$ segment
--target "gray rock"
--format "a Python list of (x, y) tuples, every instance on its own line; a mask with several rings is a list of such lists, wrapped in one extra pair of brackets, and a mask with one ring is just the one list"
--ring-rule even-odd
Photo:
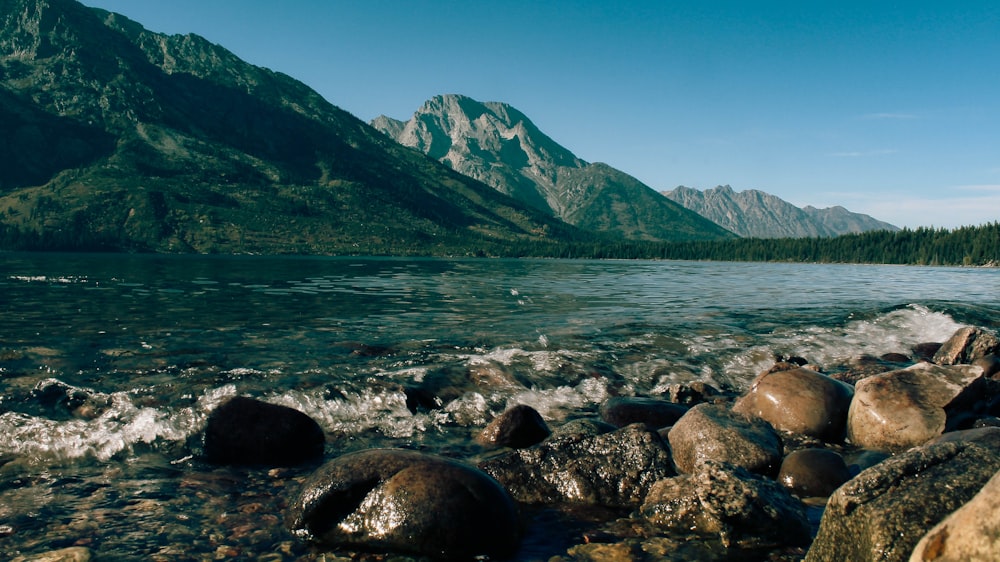
[(749, 391), (733, 405), (734, 411), (766, 420), (778, 430), (815, 437), (828, 442), (843, 441), (848, 411), (854, 392), (850, 385), (804, 368), (762, 373), (754, 380)]
[(862, 448), (891, 451), (900, 451), (923, 444), (946, 431), (949, 419), (963, 413), (978, 399), (985, 384), (981, 368), (972, 366), (940, 366), (928, 363), (919, 363), (908, 368), (873, 376), (858, 382), (848, 415), (848, 437), (852, 444)]
[(502, 486), (480, 470), (458, 461), (415, 451), (394, 449), (375, 449), (344, 455), (320, 467), (304, 484), (300, 494), (290, 507), (288, 522), (293, 532), (324, 544), (406, 552), (447, 559), (465, 559), (477, 556), (503, 557), (512, 554), (520, 540), (520, 524), (516, 506)]
[(970, 364), (975, 361), (988, 355), (1000, 352), (1000, 342), (996, 335), (982, 328), (974, 327), (962, 327), (934, 354), (933, 362), (940, 365)]
[(693, 532), (700, 535), (717, 535), (726, 547), (756, 548), (783, 545), (806, 545), (810, 537), (805, 508), (802, 503), (791, 496), (788, 491), (772, 480), (751, 473), (739, 467), (713, 461), (705, 461), (692, 473), (659, 481), (653, 486), (641, 508), (641, 513), (656, 525), (669, 531), (683, 533)]
[(693, 407), (670, 429), (668, 436), (674, 463), (681, 473), (693, 473), (699, 464), (706, 460), (725, 462), (759, 474), (772, 475), (777, 474), (782, 458), (782, 446), (780, 436), (768, 422), (734, 412), (725, 405), (709, 404), (705, 403)]
[(1000, 560), (1000, 474), (997, 474), (967, 503), (944, 519), (920, 539), (910, 557), (910, 562), (949, 562), (990, 561)]
[(918, 540), (945, 517), (972, 498), (1000, 468), (1000, 453), (972, 443), (944, 443), (918, 448), (888, 459), (866, 470), (839, 488), (830, 498), (820, 524), (818, 533), (806, 557), (807, 562), (849, 560), (853, 562), (874, 561), (904, 561), (909, 557)]
[(594, 436), (583, 434), (552, 438), (534, 447), (518, 450), (481, 462), (479, 467), (502, 483), (517, 501), (534, 504), (569, 502), (608, 506), (634, 506), (640, 504), (649, 488), (656, 481), (676, 474), (671, 464), (669, 450), (659, 435), (639, 423), (612, 432)]

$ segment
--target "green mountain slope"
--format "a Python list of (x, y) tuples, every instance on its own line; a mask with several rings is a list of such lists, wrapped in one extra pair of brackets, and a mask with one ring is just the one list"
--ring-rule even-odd
[(382, 116), (372, 121), (373, 126), (404, 145), (414, 148), (468, 176), (485, 182), (499, 191), (579, 227), (636, 240), (663, 241), (724, 239), (735, 237), (732, 233), (661, 195), (636, 179), (605, 164), (584, 162), (542, 132), (521, 112), (506, 104), (495, 102), (480, 102), (461, 95), (442, 95), (430, 99), (405, 122)]
[(99, 248), (165, 252), (460, 253), (510, 245), (577, 240), (589, 235), (393, 142), (291, 77), (247, 64), (222, 48), (194, 35), (170, 36), (153, 33), (119, 15), (89, 8), (70, 0), (0, 0), (0, 164), (0, 234), (7, 247), (88, 249)]

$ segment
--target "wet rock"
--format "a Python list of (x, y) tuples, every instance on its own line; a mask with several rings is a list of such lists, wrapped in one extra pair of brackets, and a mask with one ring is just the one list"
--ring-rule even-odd
[(479, 467), (502, 483), (515, 499), (524, 503), (537, 504), (566, 502), (608, 506), (613, 507), (639, 505), (652, 484), (658, 480), (675, 474), (667, 446), (657, 433), (639, 423), (608, 433), (594, 436), (580, 435), (553, 437), (534, 447), (516, 450), (479, 463)]
[(910, 562), (964, 562), (974, 560), (1000, 560), (1000, 479), (1000, 474), (997, 474), (967, 503), (947, 517), (921, 538), (910, 557)]
[(603, 403), (600, 409), (601, 419), (619, 428), (635, 423), (643, 423), (651, 428), (656, 429), (672, 425), (687, 412), (688, 408), (683, 405), (653, 398), (627, 397), (613, 397)]
[(943, 344), (940, 342), (925, 342), (914, 345), (912, 348), (913, 353), (918, 360), (930, 362), (932, 361), (934, 356), (941, 348)]
[(918, 448), (888, 459), (863, 472), (839, 488), (831, 496), (821, 520), (818, 533), (806, 557), (807, 562), (838, 560), (865, 561), (902, 561), (907, 559), (919, 539), (949, 514), (971, 499), (1000, 468), (1000, 453), (972, 443), (943, 443)]
[(671, 428), (668, 435), (673, 460), (678, 471), (685, 473), (694, 472), (699, 464), (706, 460), (725, 462), (759, 474), (772, 475), (776, 474), (782, 459), (782, 446), (780, 436), (768, 422), (732, 411), (725, 405), (701, 404), (694, 407)]
[(77, 546), (52, 551), (28, 557), (15, 557), (12, 562), (90, 562), (93, 558), (92, 552), (89, 548)]
[(669, 531), (683, 533), (693, 532), (700, 535), (717, 535), (725, 546), (738, 546), (744, 548), (755, 548), (782, 545), (799, 545), (808, 543), (810, 535), (804, 506), (776, 482), (731, 465), (706, 460), (692, 473), (659, 481), (651, 489), (641, 508), (641, 513), (656, 525)]
[(236, 396), (228, 400), (216, 408), (209, 416), (204, 435), (204, 455), (212, 463), (281, 466), (292, 466), (320, 458), (324, 452), (325, 440), (324, 432), (312, 418), (293, 408), (264, 402), (253, 398)]
[(477, 438), (483, 444), (516, 448), (525, 448), (543, 441), (551, 433), (546, 423), (540, 414), (532, 407), (525, 405), (516, 405), (498, 416), (487, 425)]
[(981, 427), (969, 429), (947, 432), (938, 437), (931, 440), (928, 444), (948, 442), (975, 442), (987, 447), (991, 447), (1000, 450), (1000, 427)]
[(852, 477), (843, 457), (839, 453), (826, 449), (810, 448), (796, 451), (786, 456), (782, 463), (777, 480), (792, 493), (802, 498), (813, 497), (827, 497)]
[(839, 442), (843, 439), (848, 411), (854, 391), (850, 385), (804, 368), (795, 369), (763, 373), (754, 380), (749, 391), (733, 405), (734, 411), (766, 420), (778, 430), (815, 437), (828, 442)]
[(689, 407), (700, 403), (709, 402), (718, 397), (722, 396), (721, 391), (710, 385), (701, 381), (697, 381), (690, 383), (680, 383), (668, 385), (666, 394), (671, 402), (684, 405)]
[(859, 381), (874, 375), (901, 368), (900, 363), (871, 355), (864, 354), (853, 358), (847, 364), (840, 367), (830, 374), (830, 378), (844, 382), (850, 385), (856, 385)]
[(289, 526), (297, 535), (309, 537), (322, 544), (404, 552), (448, 559), (466, 559), (478, 556), (503, 557), (512, 554), (520, 540), (520, 524), (516, 506), (502, 486), (479, 469), (458, 461), (415, 451), (395, 449), (374, 449), (344, 455), (320, 467), (303, 485), (302, 491), (289, 510)]
[(594, 418), (580, 418), (568, 422), (555, 429), (552, 433), (552, 439), (562, 439), (566, 438), (579, 440), (588, 437), (593, 437), (604, 434), (613, 432), (619, 428), (601, 420)]
[(861, 448), (891, 451), (900, 451), (924, 443), (946, 431), (950, 418), (954, 420), (974, 403), (985, 383), (981, 368), (970, 366), (940, 366), (928, 363), (920, 363), (911, 367), (870, 377), (858, 383), (848, 416), (848, 437), (853, 444)]
[(935, 364), (944, 365), (969, 364), (976, 360), (991, 354), (1000, 353), (1000, 342), (996, 335), (982, 328), (974, 327), (963, 327), (958, 330), (935, 354), (932, 360)]
[(983, 368), (984, 376), (991, 378), (995, 378), (1000, 372), (1000, 357), (992, 353), (976, 359), (971, 363), (974, 365)]

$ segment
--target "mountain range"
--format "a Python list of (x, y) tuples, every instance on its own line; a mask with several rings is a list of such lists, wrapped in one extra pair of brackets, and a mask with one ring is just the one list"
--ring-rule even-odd
[(67, 0), (0, 0), (0, 235), (8, 247), (186, 252), (263, 253), (448, 253), (481, 252), (512, 245), (587, 240), (591, 235), (392, 141), (291, 77), (243, 62), (227, 50), (196, 35), (164, 35), (150, 32), (128, 18)]
[(627, 239), (646, 241), (716, 240), (735, 237), (736, 226), (720, 225), (606, 164), (585, 162), (541, 132), (526, 116), (509, 105), (453, 95), (433, 97), (405, 123), (384, 116), (367, 125), (290, 76), (246, 63), (222, 47), (195, 35), (156, 34), (123, 16), (67, 0), (0, 0), (0, 248), (85, 249), (167, 252), (358, 254), (516, 254), (526, 248), (554, 248)]
[(828, 237), (875, 230), (898, 231), (898, 227), (863, 214), (853, 213), (840, 206), (820, 209), (810, 206), (799, 208), (773, 195), (757, 190), (746, 190), (738, 192), (726, 185), (704, 191), (682, 186), (661, 193), (666, 197), (728, 229), (742, 237), (772, 238)]
[(414, 148), (465, 175), (483, 181), (500, 191), (582, 229), (614, 234), (637, 240), (693, 240), (732, 237), (731, 233), (716, 224), (662, 196), (633, 177), (603, 163), (587, 163), (547, 136), (524, 114), (506, 103), (477, 101), (465, 96), (451, 94), (437, 96), (427, 101), (405, 122), (381, 115), (370, 123), (403, 145)]

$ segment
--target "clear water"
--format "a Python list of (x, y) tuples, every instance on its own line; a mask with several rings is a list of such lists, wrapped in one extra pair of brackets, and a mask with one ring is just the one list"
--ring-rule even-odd
[[(308, 469), (273, 471), (213, 467), (200, 462), (198, 436), (212, 407), (231, 395), (244, 394), (295, 407), (314, 417), (328, 433), (327, 457), (371, 446), (405, 446), (462, 458), (480, 453), (472, 438), (495, 414), (518, 402), (535, 406), (552, 426), (593, 413), (610, 394), (657, 395), (673, 383), (699, 380), (740, 390), (778, 355), (798, 355), (830, 368), (863, 354), (908, 353), (915, 343), (945, 340), (962, 325), (1000, 327), (1000, 269), (694, 262), (0, 254), (0, 559), (78, 544), (90, 547), (101, 559), (176, 559), (226, 557), (293, 559), (309, 552), (282, 528), (282, 512), (288, 496)], [(441, 398), (439, 407), (408, 409), (404, 389), (421, 386)], [(560, 554), (559, 545), (537, 546), (524, 560)]]

